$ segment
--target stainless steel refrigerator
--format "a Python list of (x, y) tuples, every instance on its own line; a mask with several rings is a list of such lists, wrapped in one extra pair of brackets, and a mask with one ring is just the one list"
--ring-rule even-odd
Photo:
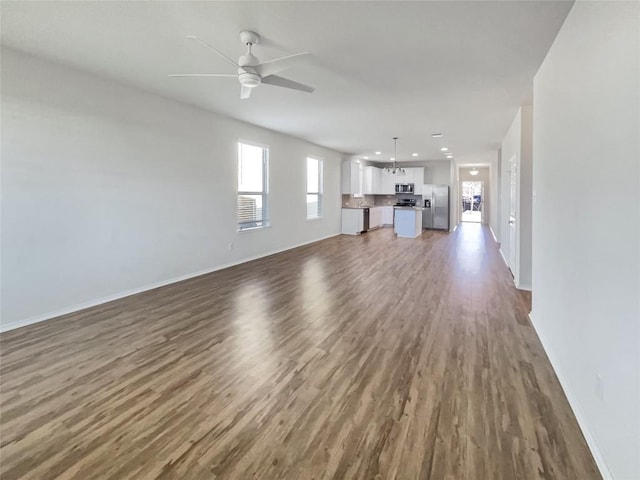
[(422, 195), (424, 208), (422, 222), (423, 228), (428, 229), (438, 229), (449, 230), (449, 185), (432, 185), (424, 185)]

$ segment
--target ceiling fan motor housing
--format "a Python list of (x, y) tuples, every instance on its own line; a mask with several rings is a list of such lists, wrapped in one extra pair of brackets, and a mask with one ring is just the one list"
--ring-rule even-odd
[(238, 77), (241, 85), (245, 87), (252, 88), (257, 87), (261, 82), (261, 77), (256, 73), (249, 70), (249, 69), (242, 68), (238, 70)]
[(258, 65), (260, 63), (259, 59), (255, 56), (253, 54), (249, 53), (250, 54), (243, 55), (239, 57), (238, 63), (241, 67)]

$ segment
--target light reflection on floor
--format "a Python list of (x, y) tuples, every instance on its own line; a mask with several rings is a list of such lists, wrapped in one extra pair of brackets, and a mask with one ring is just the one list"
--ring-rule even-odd
[(466, 274), (476, 275), (480, 274), (483, 263), (485, 259), (486, 245), (485, 233), (481, 224), (477, 223), (461, 223), (458, 227), (457, 232), (458, 236), (457, 241), (456, 256), (457, 266)]
[(480, 223), (482, 220), (482, 212), (480, 211), (471, 211), (467, 210), (462, 213), (461, 217), (461, 221), (464, 222), (475, 222)]
[(235, 329), (235, 342), (237, 349), (239, 362), (255, 366), (253, 373), (257, 374), (261, 371), (269, 371), (275, 367), (275, 357), (271, 355), (262, 355), (261, 352), (270, 352), (275, 350), (274, 340), (269, 317), (270, 307), (268, 290), (260, 280), (240, 285), (234, 296), (234, 313), (233, 317)]
[(331, 310), (332, 304), (332, 299), (328, 293), (329, 289), (326, 280), (326, 273), (321, 259), (315, 257), (311, 257), (305, 261), (303, 266), (302, 285), (303, 304), (306, 313), (311, 315), (310, 321), (319, 320)]

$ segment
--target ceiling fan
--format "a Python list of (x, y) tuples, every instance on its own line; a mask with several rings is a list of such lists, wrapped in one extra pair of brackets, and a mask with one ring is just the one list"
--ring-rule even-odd
[(279, 76), (275, 74), (309, 60), (310, 54), (305, 52), (279, 58), (261, 63), (257, 57), (252, 54), (252, 46), (259, 43), (260, 37), (256, 32), (244, 30), (240, 32), (240, 39), (247, 47), (247, 53), (239, 57), (238, 62), (233, 60), (201, 39), (195, 36), (187, 36), (187, 38), (199, 43), (220, 56), (237, 68), (237, 74), (193, 73), (168, 75), (172, 77), (237, 77), (241, 85), (240, 99), (248, 99), (253, 89), (262, 83), (312, 93), (314, 88)]

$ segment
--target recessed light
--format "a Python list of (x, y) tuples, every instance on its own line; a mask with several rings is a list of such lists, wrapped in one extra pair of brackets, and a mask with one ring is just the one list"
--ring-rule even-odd
[(377, 155), (379, 155), (383, 152), (379, 151), (376, 151), (375, 154)]
[(418, 153), (412, 153), (413, 158), (414, 157), (417, 157), (418, 155)]
[(450, 159), (453, 158), (453, 155), (449, 155), (451, 154), (447, 155), (446, 154), (446, 158)]
[(393, 161), (395, 160), (395, 157), (391, 157), (390, 160)]
[(434, 138), (439, 138), (443, 136), (443, 134), (441, 133), (433, 133), (432, 136)]
[(446, 147), (442, 147), (440, 150), (444, 152), (448, 151), (449, 149)]
[(369, 158), (370, 157), (367, 156), (363, 157), (365, 160), (368, 160)]

